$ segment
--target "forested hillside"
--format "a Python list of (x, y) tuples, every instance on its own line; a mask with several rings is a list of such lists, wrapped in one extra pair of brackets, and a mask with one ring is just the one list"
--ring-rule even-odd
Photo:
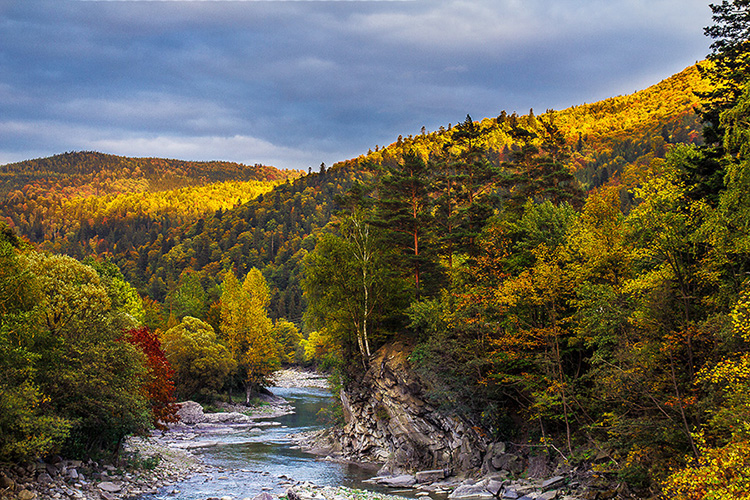
[(12, 226), (35, 242), (54, 240), (58, 244), (78, 231), (85, 234), (81, 237), (97, 235), (103, 238), (107, 235), (90, 229), (96, 224), (102, 232), (108, 232), (101, 224), (123, 227), (136, 219), (148, 218), (156, 220), (166, 217), (172, 225), (189, 223), (201, 216), (241, 204), (288, 178), (299, 176), (301, 172), (283, 171), (263, 165), (248, 166), (229, 162), (195, 162), (150, 158), (128, 158), (92, 152), (76, 152), (0, 166), (0, 212)]
[[(81, 258), (90, 255), (111, 257), (141, 293), (166, 306), (156, 312), (157, 322), (166, 322), (173, 307), (172, 300), (188, 279), (200, 282), (201, 310), (208, 310), (217, 299), (222, 273), (231, 268), (241, 277), (252, 267), (260, 268), (271, 286), (270, 316), (301, 322), (305, 306), (300, 286), (300, 259), (315, 246), (316, 236), (339, 207), (335, 196), (344, 194), (356, 179), (362, 181), (379, 174), (378, 169), (398, 162), (411, 150), (431, 162), (431, 167), (481, 155), (494, 170), (510, 176), (512, 159), (550, 124), (559, 135), (560, 146), (567, 152), (566, 164), (584, 192), (618, 177), (628, 164), (647, 164), (652, 158), (663, 157), (670, 143), (700, 142), (695, 93), (704, 87), (696, 67), (691, 68), (639, 93), (534, 116), (502, 112), (498, 117), (404, 138), (362, 156), (280, 185), (272, 193), (255, 198), (269, 186), (259, 181), (293, 179), (298, 173), (283, 173), (269, 167), (248, 167), (218, 162), (197, 163), (152, 159), (130, 159), (92, 153), (76, 153), (0, 167), (2, 174), (16, 189), (10, 189), (0, 207), (19, 232), (48, 250)], [(477, 178), (475, 190), (497, 190), (499, 178)]]

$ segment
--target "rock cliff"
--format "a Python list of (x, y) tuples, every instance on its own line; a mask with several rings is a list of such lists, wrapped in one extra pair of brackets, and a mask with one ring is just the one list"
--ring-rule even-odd
[(360, 379), (350, 383), (341, 393), (345, 422), (341, 442), (344, 453), (351, 458), (362, 460), (371, 460), (386, 463), (381, 472), (390, 474), (427, 469), (446, 469), (447, 473), (460, 474), (481, 469), (487, 446), (480, 433), (469, 424), (456, 416), (444, 414), (426, 401), (422, 393), (423, 384), (409, 367), (408, 357), (410, 350), (402, 344), (396, 343), (382, 347), (373, 357), (368, 370)]

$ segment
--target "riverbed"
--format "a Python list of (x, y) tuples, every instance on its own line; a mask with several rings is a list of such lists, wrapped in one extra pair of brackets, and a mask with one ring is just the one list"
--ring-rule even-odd
[(253, 498), (264, 491), (276, 496), (284, 494), (287, 488), (295, 484), (307, 482), (322, 486), (342, 486), (367, 489), (382, 489), (362, 481), (375, 475), (377, 468), (350, 463), (337, 462), (303, 451), (292, 441), (291, 434), (321, 429), (323, 425), (317, 413), (330, 404), (332, 396), (327, 389), (308, 387), (272, 387), (271, 391), (289, 402), (294, 409), (294, 413), (264, 420), (270, 425), (261, 429), (244, 427), (220, 434), (204, 434), (195, 438), (196, 445), (206, 444), (191, 451), (204, 465), (202, 471), (154, 495), (145, 496), (143, 500), (202, 500), (213, 497), (230, 497), (234, 499)]

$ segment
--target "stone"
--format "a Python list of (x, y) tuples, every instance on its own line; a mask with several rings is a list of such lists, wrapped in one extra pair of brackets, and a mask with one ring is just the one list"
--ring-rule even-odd
[(564, 483), (566, 477), (560, 476), (555, 476), (546, 480), (542, 483), (541, 487), (543, 491), (556, 488)]
[(15, 481), (3, 474), (1, 475), (0, 476), (0, 489), (9, 490), (14, 490), (15, 488)]
[(401, 475), (395, 476), (385, 477), (379, 480), (378, 483), (389, 487), (400, 488), (413, 486), (417, 481), (415, 476), (409, 475)]
[(442, 469), (438, 469), (436, 470), (429, 470), (417, 472), (415, 477), (417, 483), (431, 483), (445, 478), (445, 471)]
[(556, 490), (551, 490), (546, 492), (545, 492), (538, 496), (536, 500), (553, 500), (557, 498), (560, 491)]
[(514, 473), (520, 473), (523, 469), (523, 464), (521, 458), (515, 454), (504, 453), (503, 454), (495, 455), (491, 461), (492, 466), (497, 470), (505, 470)]
[(448, 497), (450, 499), (490, 499), (495, 498), (493, 494), (486, 490), (486, 486), (484, 482), (472, 484), (463, 484), (457, 487)]
[(512, 500), (516, 500), (521, 496), (517, 491), (512, 489), (507, 489), (509, 490), (504, 491), (502, 497), (500, 498), (505, 499)]
[(340, 439), (342, 453), (348, 458), (358, 461), (377, 461), (385, 464), (378, 474), (403, 474), (408, 470), (424, 470), (451, 469), (455, 475), (465, 473), (482, 465), (483, 439), (474, 428), (460, 418), (444, 414), (425, 400), (421, 380), (409, 367), (408, 354), (411, 350), (395, 342), (384, 347), (372, 356), (370, 367), (357, 384), (352, 384), (340, 393), (345, 424)]
[(121, 485), (116, 484), (116, 483), (106, 481), (98, 484), (98, 488), (106, 492), (112, 493), (116, 493), (121, 491), (122, 489)]
[(549, 477), (550, 472), (548, 465), (548, 458), (542, 455), (533, 456), (528, 458), (528, 463), (527, 478), (536, 478), (540, 479), (542, 478)]
[(51, 476), (46, 472), (42, 472), (37, 478), (37, 482), (41, 484), (48, 484), (52, 482), (53, 480)]
[(205, 422), (205, 415), (202, 407), (199, 403), (192, 401), (186, 401), (178, 404), (179, 408), (177, 415), (182, 423), (190, 425)]
[(493, 480), (491, 479), (487, 484), (485, 488), (486, 490), (494, 496), (498, 496), (499, 493), (504, 486), (503, 482), (501, 481)]
[(19, 491), (17, 495), (17, 499), (20, 500), (32, 500), (36, 498), (36, 493), (33, 492), (29, 490), (24, 489), (20, 491)]
[(68, 477), (74, 480), (75, 480), (79, 479), (79, 475), (76, 469), (72, 468), (70, 469), (68, 469), (67, 473)]
[(253, 500), (273, 500), (273, 498), (269, 493), (264, 491), (253, 498)]

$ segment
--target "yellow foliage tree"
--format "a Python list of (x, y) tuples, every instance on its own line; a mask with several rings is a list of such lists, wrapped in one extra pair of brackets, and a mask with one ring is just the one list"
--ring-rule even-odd
[(273, 324), (269, 317), (267, 311), (270, 300), (270, 291), (265, 279), (257, 268), (252, 268), (241, 284), (232, 271), (228, 272), (224, 280), (221, 301), (221, 330), (238, 367), (239, 373), (245, 386), (246, 404), (249, 404), (251, 395), (270, 382), (270, 376), (279, 366), (279, 346), (273, 335)]
[[(665, 493), (675, 498), (690, 500), (721, 500), (750, 499), (750, 354), (744, 353), (739, 356), (723, 360), (710, 369), (704, 369), (699, 373), (698, 382), (719, 385), (724, 397), (724, 403), (712, 412), (708, 427), (719, 435), (714, 440), (728, 434), (730, 438), (722, 445), (713, 446), (707, 443), (706, 433), (702, 431), (695, 436), (700, 453), (699, 457), (686, 467), (673, 473), (666, 481), (664, 487)], [(750, 342), (750, 294), (743, 294), (732, 313), (733, 331), (746, 342)]]

